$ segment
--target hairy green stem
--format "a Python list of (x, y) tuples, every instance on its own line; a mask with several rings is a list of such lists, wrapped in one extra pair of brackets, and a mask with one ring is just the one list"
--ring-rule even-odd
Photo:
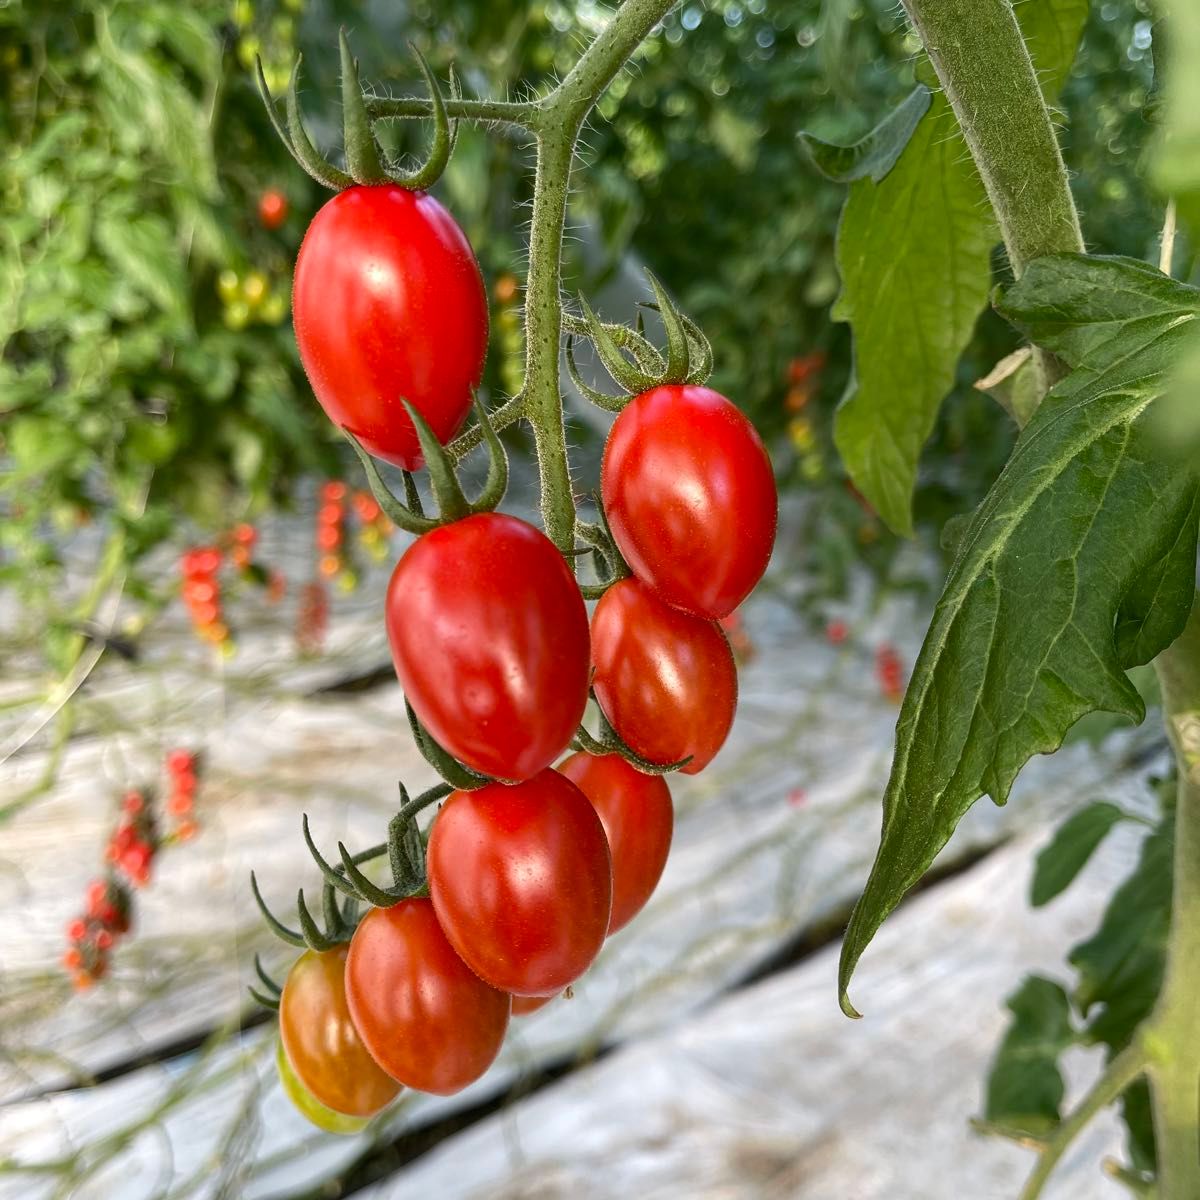
[(1020, 1194), (1019, 1200), (1037, 1200), (1061, 1157), (1074, 1139), (1097, 1113), (1115, 1101), (1125, 1089), (1145, 1071), (1147, 1064), (1146, 1052), (1140, 1042), (1135, 1041), (1115, 1056), (1081, 1102), (1059, 1126), (1042, 1151), (1035, 1167)]
[[(443, 102), (447, 116), (453, 119), (463, 119), (481, 123), (510, 125), (533, 131), (538, 127), (540, 114), (537, 103), (480, 99), (458, 99), (447, 97)], [(429, 99), (414, 97), (394, 98), (365, 96), (364, 100), (369, 117), (373, 120), (395, 118), (414, 118), (431, 117), (434, 107)]]
[(559, 381), (559, 349), (561, 333), (561, 249), (576, 129), (560, 129), (543, 133), (538, 142), (526, 296), (526, 355), (524, 383), (525, 415), (533, 427), (538, 462), (543, 523), (547, 535), (564, 554), (573, 549), (575, 510), (572, 496)]
[(1174, 892), (1166, 974), (1156, 1008), (1143, 1034), (1151, 1059), (1149, 1072), (1153, 1098), (1160, 1200), (1192, 1200), (1200, 1195), (1200, 1012), (1200, 600), (1198, 596), (1184, 634), (1154, 662), (1163, 692), (1164, 715), (1179, 770), (1174, 859)]
[(1014, 272), (1019, 276), (1027, 263), (1046, 254), (1085, 250), (1078, 215), (1069, 189), (1066, 169), (1048, 110), (1010, 0), (903, 0), (904, 6), (923, 43), (956, 116), (997, 217)]
[(556, 89), (539, 103), (537, 154), (526, 295), (526, 362), (523, 388), (524, 415), (533, 427), (539, 467), (544, 530), (561, 552), (568, 553), (574, 548), (575, 509), (570, 480), (559, 378), (559, 361), (562, 326), (561, 287), (561, 252), (571, 168), (580, 127), (597, 100), (639, 44), (670, 9), (676, 0), (626, 0)]

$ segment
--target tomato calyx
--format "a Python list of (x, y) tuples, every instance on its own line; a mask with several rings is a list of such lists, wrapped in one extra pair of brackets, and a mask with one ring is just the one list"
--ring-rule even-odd
[(492, 778), (477, 771), (460, 762), (451, 755), (437, 742), (420, 721), (407, 698), (405, 703), (410, 729), (417, 747), (425, 759), (451, 788), (462, 791), (472, 791), (496, 781)]
[(284, 942), (297, 948), (322, 952), (348, 941), (358, 923), (358, 899), (348, 898), (344, 905), (339, 905), (334, 888), (327, 879), (322, 890), (322, 913), (324, 928), (320, 925), (309, 910), (302, 888), (298, 890), (296, 905), (300, 930), (293, 929), (283, 924), (271, 911), (264, 901), (253, 870), (250, 877), (252, 894), (265, 921), (272, 932)]
[(633, 751), (613, 728), (596, 699), (594, 691), (589, 690), (589, 695), (595, 704), (598, 714), (598, 735), (592, 735), (582, 723), (571, 743), (572, 748), (596, 756), (615, 754), (621, 757), (637, 770), (650, 775), (663, 775), (682, 770), (692, 761), (692, 755), (688, 755), (677, 761), (664, 764), (652, 762)]
[[(642, 314), (639, 310), (636, 328), (602, 322), (582, 295), (579, 299), (583, 318), (564, 313), (564, 324), (568, 332), (566, 355), (568, 371), (574, 385), (588, 400), (607, 411), (620, 412), (632, 397), (665, 384), (702, 384), (711, 373), (713, 358), (711, 347), (700, 328), (676, 306), (656, 277), (646, 271), (655, 300), (639, 307), (658, 312), (666, 341), (665, 354), (654, 347), (645, 336)], [(622, 391), (620, 395), (610, 395), (595, 389), (580, 377), (574, 354), (574, 340), (576, 336), (589, 338), (606, 371)]]
[(259, 955), (257, 952), (254, 956), (254, 966), (256, 974), (263, 987), (263, 992), (252, 986), (247, 987), (251, 996), (263, 1007), (278, 1011), (283, 988), (270, 975), (263, 966)]
[[(387, 159), (375, 137), (359, 78), (357, 60), (352, 56), (344, 29), (339, 31), (343, 120), (343, 142), (346, 170), (337, 168), (315, 148), (304, 125), (297, 94), (302, 55), (298, 55), (291, 75), (286, 98), (286, 126), (281, 119), (265, 78), (261, 60), (256, 57), (256, 76), (259, 90), (276, 133), (300, 166), (319, 183), (337, 192), (355, 185), (374, 186), (392, 183), (413, 191), (427, 190), (443, 173), (456, 142), (457, 124), (448, 119), (442, 94), (424, 57), (413, 43), (409, 43), (429, 91), (434, 125), (433, 138), (425, 162), (410, 172)], [(457, 99), (461, 90), (455, 73), (451, 71), (450, 94)]]
[(598, 496), (592, 495), (599, 521), (595, 524), (576, 518), (575, 537), (585, 543), (585, 548), (576, 552), (576, 561), (590, 555), (598, 578), (595, 583), (579, 583), (580, 590), (585, 599), (599, 599), (611, 585), (632, 574), (619, 550), (611, 533), (603, 506)]
[[(400, 786), (401, 806), (389, 822), (387, 842), (351, 856), (343, 842), (337, 843), (341, 866), (331, 865), (319, 851), (312, 837), (306, 815), (302, 819), (302, 831), (306, 845), (328, 886), (344, 894), (352, 901), (362, 901), (375, 907), (390, 907), (400, 901), (425, 893), (427, 884), (424, 841), (415, 820), (416, 815), (425, 808), (444, 799), (453, 789), (447, 784), (437, 785), (411, 799), (402, 782)], [(368, 878), (359, 868), (359, 864), (381, 857), (386, 853), (393, 881), (391, 886), (384, 887)]]
[(488, 471), (482, 490), (473, 501), (466, 497), (450, 456), (419, 411), (405, 400), (400, 401), (414, 426), (429, 475), (431, 488), (439, 509), (437, 517), (426, 514), (412, 474), (402, 471), (405, 491), (404, 502), (395, 496), (384, 481), (374, 460), (348, 430), (343, 432), (362, 463), (372, 495), (386, 516), (396, 525), (408, 532), (419, 535), (473, 514), (492, 511), (499, 505), (507, 488), (509, 470), (507, 455), (483, 404), (475, 397), (473, 407), (488, 453)]

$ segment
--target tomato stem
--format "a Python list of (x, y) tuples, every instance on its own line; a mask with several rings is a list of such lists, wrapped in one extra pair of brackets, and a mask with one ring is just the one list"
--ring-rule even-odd
[(575, 514), (565, 436), (559, 368), (562, 327), (561, 254), (569, 181), (576, 143), (584, 120), (622, 66), (672, 6), (675, 0), (626, 0), (553, 92), (538, 102), (537, 146), (526, 299), (525, 415), (533, 427), (539, 467), (543, 523), (546, 533), (564, 555), (573, 551)]
[(1200, 599), (1198, 595), (1184, 634), (1154, 661), (1163, 694), (1164, 715), (1179, 772), (1174, 855), (1174, 894), (1164, 982), (1155, 1010), (1140, 1033), (1151, 1053), (1150, 1074), (1158, 1159), (1158, 1179), (1160, 1200), (1179, 1200), (1200, 1196), (1200, 1043), (1195, 1034), (1200, 1025)]

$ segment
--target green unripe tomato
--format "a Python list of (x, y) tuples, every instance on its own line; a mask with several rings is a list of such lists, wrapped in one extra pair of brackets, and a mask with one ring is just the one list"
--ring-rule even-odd
[(309, 1122), (327, 1132), (343, 1135), (352, 1135), (361, 1131), (368, 1123), (371, 1118), (353, 1116), (337, 1112), (322, 1103), (306, 1088), (296, 1075), (288, 1060), (281, 1039), (276, 1040), (276, 1065), (282, 1088), (292, 1103)]
[(264, 273), (258, 270), (250, 270), (242, 281), (241, 295), (253, 312), (268, 298), (269, 282)]
[(219, 297), (227, 305), (238, 299), (240, 294), (241, 282), (237, 272), (228, 268), (221, 271), (217, 277), (216, 286)]
[(244, 301), (236, 300), (226, 306), (223, 315), (223, 320), (227, 328), (236, 331), (244, 329), (250, 319), (250, 308)]
[(258, 315), (265, 324), (277, 325), (286, 319), (288, 311), (288, 301), (285, 295), (278, 292), (271, 292), (262, 304)]

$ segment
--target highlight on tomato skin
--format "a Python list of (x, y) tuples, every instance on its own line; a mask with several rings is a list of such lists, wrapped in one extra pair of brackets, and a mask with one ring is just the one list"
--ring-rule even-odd
[(613, 891), (611, 856), (601, 820), (593, 806), (574, 783), (551, 768), (518, 785), (491, 784), (470, 792), (456, 791), (447, 798), (434, 821), (428, 845), (429, 891), (440, 923), (455, 950), (479, 977), (513, 995), (539, 997), (560, 992), (584, 973), (598, 955), (608, 931)]
[(393, 572), (386, 598), (386, 624), (393, 662), (405, 696), (432, 738), (457, 760), (490, 777), (517, 783), (534, 777), (559, 758), (577, 731), (588, 700), (589, 638), (586, 607), (575, 578), (553, 542), (527, 522), (499, 512), (477, 513), (422, 535), (404, 553)]
[(497, 1056), (509, 1024), (511, 997), (486, 983), (463, 962), (446, 939), (429, 898), (415, 897), (367, 913), (352, 937), (346, 970), (348, 1003), (356, 1027), (378, 1066), (392, 1078), (416, 1090), (439, 1095), (453, 1095), (483, 1075)]
[(601, 491), (605, 514), (615, 542), (633, 572), (669, 605), (706, 619), (727, 617), (750, 593), (766, 571), (775, 540), (779, 504), (773, 469), (763, 442), (748, 418), (724, 396), (706, 387), (672, 384), (656, 387), (633, 398), (617, 416), (606, 440), (601, 469)]
[(316, 396), (332, 423), (354, 435), (369, 453), (412, 471), (423, 461), (415, 431), (401, 401), (406, 400), (423, 415), (440, 442), (447, 442), (463, 424), (482, 374), (488, 339), (488, 311), (482, 276), (469, 242), (451, 215), (433, 196), (393, 185), (349, 187), (328, 200), (313, 218), (301, 245), (295, 268), (293, 295), (294, 328), (302, 363)]
[(603, 824), (613, 863), (613, 903), (608, 931), (610, 935), (628, 924), (646, 904), (656, 887), (666, 865), (673, 833), (674, 813), (669, 789), (664, 777), (639, 771), (618, 754), (594, 755), (581, 751), (569, 756), (556, 769), (577, 785), (595, 808)]
[(666, 765), (691, 756), (682, 773), (695, 774), (704, 768), (720, 750), (732, 725), (737, 703), (737, 672), (730, 644), (716, 622), (693, 616), (664, 603), (647, 585), (632, 577), (610, 586), (596, 605), (591, 624), (593, 674), (592, 683), (598, 704), (615, 731), (634, 752), (649, 762)]
[(371, 1056), (352, 1019), (347, 999), (347, 968), (348, 946), (343, 944), (326, 951), (308, 950), (297, 959), (289, 972), (280, 997), (279, 1014), (280, 1038), (288, 1061), (298, 1080), (317, 1101), (336, 1112), (351, 1117), (371, 1117), (393, 1100), (400, 1090), (400, 1084), (386, 1074)]

